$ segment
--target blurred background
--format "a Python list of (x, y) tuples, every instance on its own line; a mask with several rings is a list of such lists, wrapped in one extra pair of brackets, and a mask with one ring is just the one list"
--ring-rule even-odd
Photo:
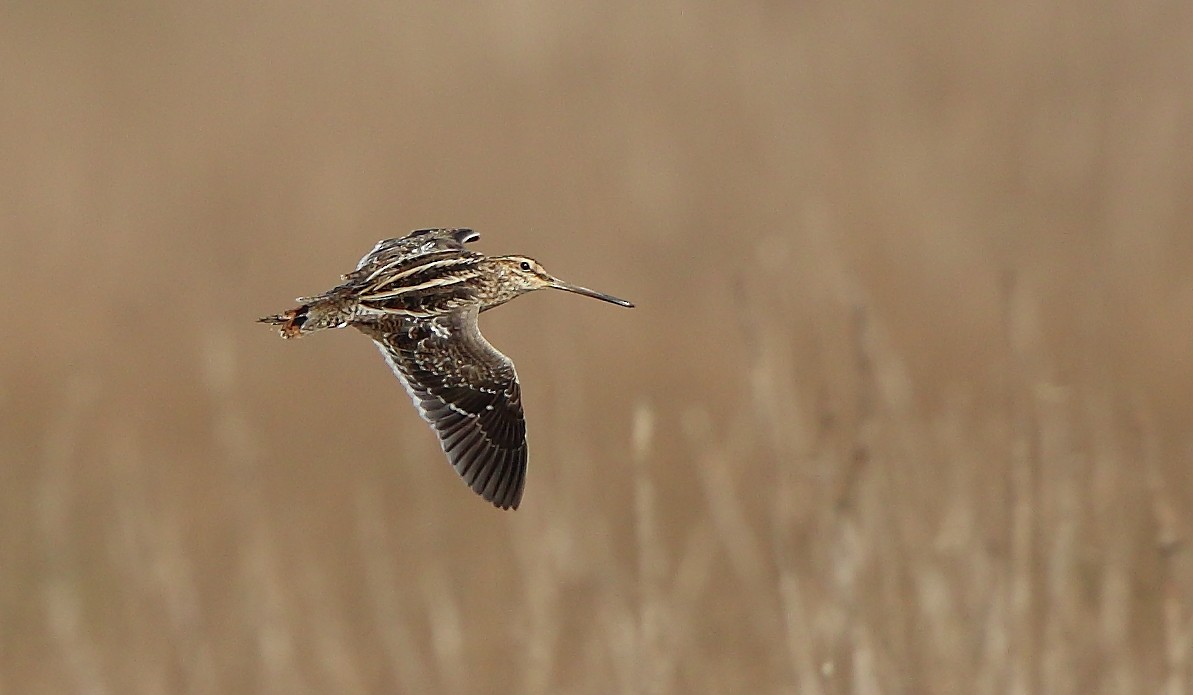
[[(652, 3), (130, 2), (5, 2), (0, 9), (0, 342), (0, 693), (1181, 693), (1193, 690), (1193, 417), (1193, 4), (1168, 0), (980, 3), (758, 2)], [(334, 285), (377, 240), (426, 226), (469, 226), (481, 231), (480, 252), (532, 254), (559, 277), (636, 301), (633, 312), (560, 293), (537, 293), (484, 316), (485, 334), (519, 366), (532, 448), (527, 494), (517, 513), (495, 511), (459, 481), (368, 339), (349, 330), (286, 342), (253, 320)]]

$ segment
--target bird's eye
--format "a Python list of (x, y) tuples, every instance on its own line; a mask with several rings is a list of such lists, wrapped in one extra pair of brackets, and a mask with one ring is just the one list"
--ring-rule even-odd
[(530, 271), (531, 269), (531, 265), (528, 261), (524, 261), (519, 264), (522, 271)]

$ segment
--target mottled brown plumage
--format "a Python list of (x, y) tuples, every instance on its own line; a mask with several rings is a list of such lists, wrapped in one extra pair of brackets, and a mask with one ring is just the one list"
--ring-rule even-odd
[(517, 508), (524, 489), (527, 455), (526, 435), (519, 384), (513, 363), (482, 337), (477, 322), (478, 314), (531, 291), (547, 288), (561, 289), (632, 308), (630, 302), (561, 281), (547, 273), (537, 261), (523, 256), (488, 257), (464, 248), (480, 236), (470, 229), (423, 229), (401, 238), (380, 241), (343, 280), (342, 284), (318, 296), (298, 299), (303, 304), (282, 314), (263, 318), (259, 321), (276, 325), (285, 339), (321, 330), (353, 326), (373, 339), (410, 396), (419, 414), (432, 425), (451, 464), (473, 490), (501, 509)]

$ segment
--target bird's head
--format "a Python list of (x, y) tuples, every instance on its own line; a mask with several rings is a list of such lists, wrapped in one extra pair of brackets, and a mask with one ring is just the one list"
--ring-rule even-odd
[(515, 255), (497, 257), (491, 259), (498, 267), (503, 284), (516, 290), (519, 295), (540, 289), (551, 288), (567, 291), (598, 299), (625, 307), (633, 307), (632, 302), (563, 281), (549, 274), (538, 261), (528, 257)]

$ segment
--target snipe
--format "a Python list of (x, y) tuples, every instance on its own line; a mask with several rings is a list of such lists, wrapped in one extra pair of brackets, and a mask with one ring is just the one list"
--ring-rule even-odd
[(477, 315), (525, 293), (546, 288), (562, 289), (627, 307), (635, 306), (628, 301), (564, 282), (546, 272), (536, 260), (522, 256), (488, 257), (464, 248), (480, 236), (471, 229), (418, 229), (405, 237), (380, 241), (343, 279), (342, 284), (318, 296), (299, 298), (302, 306), (258, 321), (279, 326), (282, 337), (292, 338), (321, 330), (352, 326), (373, 339), (421, 415), (434, 429), (450, 463), (473, 490), (502, 510), (518, 507), (524, 490), (527, 459), (526, 431), (518, 379), (513, 363), (480, 334)]

